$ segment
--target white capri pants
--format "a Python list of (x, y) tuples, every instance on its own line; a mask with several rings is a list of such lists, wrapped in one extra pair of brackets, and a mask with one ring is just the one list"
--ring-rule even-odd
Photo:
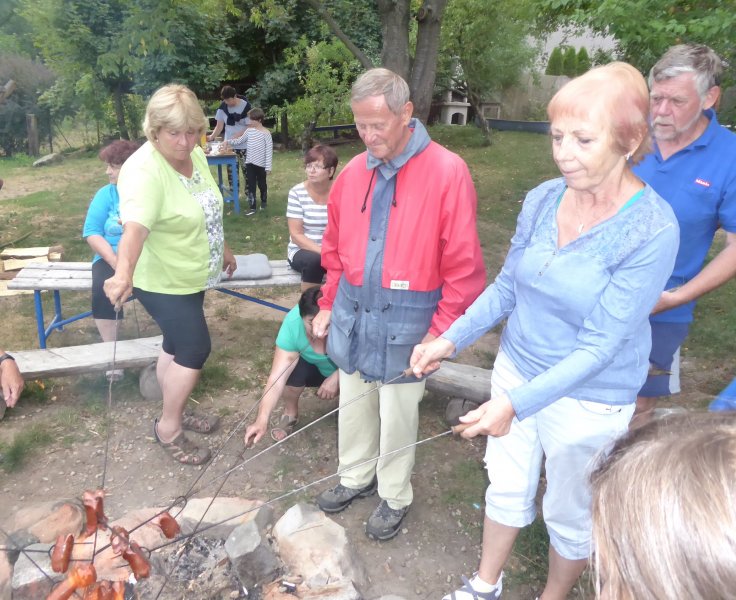
[[(486, 514), (488, 518), (503, 525), (520, 528), (530, 524), (536, 517), (535, 499), (544, 456), (547, 486), (543, 501), (543, 514), (552, 546), (564, 559), (575, 560), (589, 558), (591, 549), (591, 497), (588, 479), (598, 453), (607, 451), (614, 440), (627, 429), (635, 407), (634, 400), (628, 405), (611, 405), (578, 400), (564, 396), (523, 421), (514, 418), (509, 433), (502, 437), (488, 437), (485, 461), (490, 483), (486, 492)], [(506, 354), (500, 351), (494, 365), (491, 384), (492, 396), (497, 396), (526, 382)]]

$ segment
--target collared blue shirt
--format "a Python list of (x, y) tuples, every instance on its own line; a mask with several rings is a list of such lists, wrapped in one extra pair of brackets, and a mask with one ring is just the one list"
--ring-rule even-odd
[[(632, 170), (671, 205), (680, 226), (680, 246), (672, 275), (666, 285), (666, 290), (679, 287), (694, 277), (700, 272), (716, 231), (720, 226), (728, 232), (736, 233), (736, 136), (718, 123), (714, 111), (708, 110), (709, 125), (701, 136), (690, 144), (664, 161), (658, 147)], [(654, 322), (692, 322), (695, 302), (691, 302), (651, 317)]]

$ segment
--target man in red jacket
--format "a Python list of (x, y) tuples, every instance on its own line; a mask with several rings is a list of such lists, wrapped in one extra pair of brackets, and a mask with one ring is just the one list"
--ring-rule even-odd
[(485, 272), (476, 227), (476, 194), (468, 168), (460, 157), (431, 141), (424, 126), (412, 117), (408, 86), (402, 78), (387, 69), (372, 69), (360, 76), (352, 88), (351, 105), (357, 129), (367, 149), (344, 168), (332, 187), (328, 207), (328, 223), (322, 242), (322, 266), (328, 271), (319, 313), (313, 320), (313, 333), (320, 338), (328, 332), (327, 353), (340, 369), (339, 454), (340, 484), (318, 496), (317, 503), (324, 512), (340, 512), (356, 498), (371, 495), (378, 489), (381, 501), (366, 523), (366, 535), (383, 541), (396, 535), (413, 497), (410, 479), (414, 461), (414, 447), (394, 452), (417, 441), (418, 405), (424, 393), (424, 381), (402, 376), (415, 344), (440, 336), (485, 288)]

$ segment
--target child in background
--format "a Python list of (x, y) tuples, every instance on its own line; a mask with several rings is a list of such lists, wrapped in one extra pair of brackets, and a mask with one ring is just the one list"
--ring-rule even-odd
[(241, 136), (225, 141), (225, 148), (246, 143), (246, 168), (247, 190), (249, 206), (246, 216), (250, 216), (256, 213), (256, 199), (255, 194), (257, 185), (260, 193), (261, 211), (267, 207), (267, 175), (271, 170), (272, 165), (273, 145), (270, 131), (261, 124), (266, 114), (259, 108), (253, 108), (248, 113), (248, 117), (252, 124)]

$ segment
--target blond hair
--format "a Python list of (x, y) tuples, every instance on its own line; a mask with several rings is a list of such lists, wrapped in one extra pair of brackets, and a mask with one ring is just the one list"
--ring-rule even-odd
[(649, 110), (649, 95), (646, 82), (642, 74), (631, 65), (621, 62), (613, 62), (593, 69), (567, 83), (554, 95), (547, 108), (548, 115), (551, 121), (559, 117), (570, 116), (583, 119), (594, 119), (607, 124), (614, 141), (612, 150), (623, 156), (630, 154), (634, 164), (640, 161), (651, 149), (648, 120)]
[(695, 413), (656, 420), (645, 426), (630, 432), (616, 443), (613, 450), (591, 475), (593, 535), (597, 548), (594, 560), (599, 597), (603, 585), (605, 597), (617, 600), (669, 600), (675, 598), (706, 600), (736, 596), (736, 413)]
[(195, 130), (200, 136), (207, 131), (207, 120), (195, 94), (186, 86), (179, 84), (168, 84), (158, 89), (151, 97), (147, 105), (143, 126), (143, 130), (148, 140), (152, 142), (156, 140), (159, 131), (164, 127), (174, 130)]

